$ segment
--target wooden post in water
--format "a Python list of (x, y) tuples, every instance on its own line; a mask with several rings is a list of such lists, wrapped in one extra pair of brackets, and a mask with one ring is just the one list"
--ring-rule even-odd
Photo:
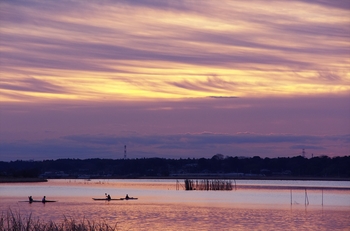
[(322, 190), (322, 207), (323, 205), (323, 188)]
[(290, 191), (291, 204), (292, 206), (292, 188)]
[(305, 187), (305, 206), (310, 204), (309, 203), (309, 202), (307, 194), (307, 190)]

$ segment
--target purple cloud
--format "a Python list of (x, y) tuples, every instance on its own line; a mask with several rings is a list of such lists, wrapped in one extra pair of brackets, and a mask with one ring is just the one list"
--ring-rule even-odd
[(0, 83), (0, 89), (11, 90), (28, 92), (49, 93), (68, 93), (69, 91), (65, 88), (61, 86), (56, 85), (46, 81), (31, 77), (27, 77), (29, 78), (19, 79), (14, 82), (4, 82)]
[(44, 159), (67, 158), (118, 158), (122, 158), (123, 148), (125, 144), (130, 152), (130, 157), (134, 158), (147, 157), (185, 158), (192, 157), (198, 158), (205, 157), (209, 157), (219, 152), (229, 156), (253, 156), (258, 155), (262, 157), (287, 156), (285, 154), (295, 156), (300, 154), (300, 150), (305, 149), (318, 155), (328, 154), (332, 151), (332, 146), (343, 142), (350, 143), (350, 134), (345, 135), (323, 136), (317, 136), (269, 134), (237, 134), (233, 135), (208, 133), (201, 134), (148, 135), (144, 136), (136, 135), (125, 136), (105, 135), (73, 135), (62, 137), (62, 139), (49, 139), (33, 142), (27, 141), (5, 142), (1, 142), (2, 160), (25, 159)]

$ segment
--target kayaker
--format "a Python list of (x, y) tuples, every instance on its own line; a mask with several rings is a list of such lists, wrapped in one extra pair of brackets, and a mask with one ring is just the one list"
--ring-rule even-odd
[(111, 197), (108, 193), (107, 199), (110, 200), (111, 200)]
[(45, 203), (46, 201), (46, 197), (45, 195), (42, 199), (42, 202)]
[(32, 196), (27, 197), (29, 198), (29, 202), (32, 203), (33, 201), (33, 200)]

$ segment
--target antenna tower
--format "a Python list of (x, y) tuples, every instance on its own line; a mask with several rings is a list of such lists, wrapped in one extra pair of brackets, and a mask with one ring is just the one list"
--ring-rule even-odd
[(127, 157), (127, 152), (126, 145), (124, 145), (124, 159), (128, 158)]
[(302, 157), (306, 158), (305, 157), (305, 153), (306, 155), (305, 149), (302, 149)]

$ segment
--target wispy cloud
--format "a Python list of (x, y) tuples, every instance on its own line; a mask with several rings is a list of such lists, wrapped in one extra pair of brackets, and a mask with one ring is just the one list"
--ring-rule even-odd
[(338, 155), (332, 151), (332, 147), (340, 142), (349, 142), (349, 135), (325, 136), (304, 136), (288, 134), (260, 134), (244, 133), (232, 135), (224, 134), (206, 133), (188, 134), (162, 135), (151, 135), (147, 136), (133, 135), (126, 136), (104, 135), (74, 135), (62, 137), (61, 139), (47, 139), (33, 142), (27, 141), (5, 142), (1, 141), (2, 160), (9, 160), (14, 158), (10, 155), (14, 155), (19, 159), (31, 159), (66, 158), (122, 158), (124, 145), (127, 145), (130, 158), (151, 157), (157, 156), (168, 157), (195, 157), (197, 158), (204, 157), (208, 158), (217, 153), (222, 153), (229, 156), (252, 156), (259, 155), (263, 157), (284, 156), (294, 156), (301, 155), (301, 150), (306, 149), (308, 154), (312, 152), (316, 155)]
[(33, 104), (19, 103), (15, 104), (7, 103), (1, 105), (0, 136), (0, 147), (3, 159), (8, 155), (8, 159), (29, 156), (44, 158), (53, 158), (59, 155), (73, 158), (102, 157), (100, 158), (123, 157), (123, 148), (126, 144), (132, 157), (210, 157), (218, 152), (227, 155), (272, 157), (299, 155), (302, 148), (315, 155), (349, 155), (350, 134), (348, 129), (349, 119), (348, 96), (336, 97), (331, 95), (323, 98), (264, 98), (260, 99), (252, 98), (212, 98), (184, 100), (165, 100), (156, 102), (150, 101), (128, 102), (122, 101), (101, 103), (88, 101), (83, 103), (78, 100), (70, 103), (41, 103)]
[(239, 97), (234, 96), (209, 96), (210, 98), (219, 99), (235, 99)]
[(21, 91), (27, 92), (46, 93), (51, 93), (55, 94), (60, 93), (68, 93), (67, 89), (44, 80), (36, 79), (37, 78), (27, 77), (29, 78), (17, 79), (14, 81), (0, 82), (0, 89), (8, 90)]
[(297, 1), (304, 2), (309, 4), (318, 5), (329, 7), (332, 7), (341, 9), (345, 9), (349, 10), (350, 9), (350, 5), (349, 1), (345, 0), (334, 1), (320, 0), (295, 0)]
[[(334, 1), (316, 0), (269, 1), (265, 0), (241, 1), (212, 1), (162, 0), (46, 1), (42, 0), (14, 1), (0, 1), (0, 57), (1, 79), (0, 83), (1, 125), (0, 139), (6, 147), (6, 153), (41, 152), (51, 149), (56, 149), (73, 156), (85, 152), (91, 155), (113, 153), (114, 143), (131, 143), (139, 154), (143, 153), (148, 155), (166, 153), (173, 156), (208, 155), (219, 152), (230, 154), (273, 155), (289, 150), (285, 155), (293, 155), (298, 148), (305, 147), (327, 154), (333, 152), (348, 155), (348, 140), (338, 134), (348, 134), (349, 115), (348, 98), (350, 93), (349, 60), (350, 6), (347, 0)], [(133, 135), (125, 135), (124, 130), (131, 131)], [(237, 134), (247, 130), (250, 134)]]
[[(1, 66), (3, 74), (2, 78), (6, 80), (13, 79), (20, 74), (36, 77), (33, 72), (41, 76), (41, 80), (57, 85), (49, 76), (53, 75), (64, 79), (65, 85), (75, 89), (70, 98), (90, 98), (101, 99), (105, 97), (142, 98), (157, 92), (156, 98), (172, 98), (201, 97), (216, 94), (221, 86), (225, 97), (232, 95), (232, 87), (236, 96), (246, 96), (252, 93), (259, 95), (319, 94), (337, 91), (344, 92), (349, 91), (348, 65), (347, 58), (349, 52), (348, 39), (350, 21), (347, 17), (350, 5), (345, 1), (331, 3), (324, 1), (292, 1), (284, 2), (276, 1), (266, 9), (266, 1), (237, 2), (223, 1), (218, 4), (211, 1), (203, 1), (199, 4), (189, 1), (171, 1), (140, 0), (136, 1), (103, 1), (103, 3), (82, 1), (56, 2), (38, 1), (1, 1)], [(217, 76), (226, 83), (220, 86), (218, 80), (210, 76)], [(328, 70), (337, 75), (324, 75)], [(335, 80), (331, 86), (325, 80)], [(10, 88), (19, 94), (21, 89)], [(309, 78), (320, 74), (320, 78)], [(38, 100), (44, 96), (35, 95)], [(239, 83), (239, 88), (232, 86)], [(122, 81), (129, 78), (130, 82)], [(317, 88), (316, 92), (310, 90)]]
[(164, 149), (169, 144), (172, 148), (176, 146), (179, 148), (188, 149), (189, 146), (194, 147), (198, 147), (215, 144), (215, 145), (224, 144), (258, 144), (262, 143), (265, 144), (288, 143), (294, 144), (297, 143), (310, 144), (321, 143), (325, 141), (335, 141), (350, 142), (349, 135), (324, 136), (306, 135), (278, 134), (264, 134), (244, 133), (240, 133), (232, 135), (226, 134), (204, 133), (193, 134), (187, 133), (188, 134), (164, 135), (148, 135), (124, 136), (80, 135), (66, 136), (61, 138), (73, 141), (90, 144), (114, 145), (119, 144), (148, 145), (161, 145)]

